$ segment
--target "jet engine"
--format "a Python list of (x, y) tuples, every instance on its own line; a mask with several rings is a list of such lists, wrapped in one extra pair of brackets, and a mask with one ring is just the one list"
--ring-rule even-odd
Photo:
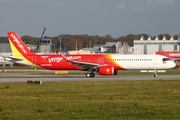
[(114, 75), (114, 67), (112, 66), (102, 66), (98, 68), (98, 71), (100, 75)]

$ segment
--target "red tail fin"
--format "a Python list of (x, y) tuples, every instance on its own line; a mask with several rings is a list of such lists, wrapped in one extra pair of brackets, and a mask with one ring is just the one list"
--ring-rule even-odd
[(15, 32), (8, 32), (8, 34), (7, 32), (8, 36), (12, 52), (13, 56), (19, 58), (23, 57), (21, 56), (25, 57), (27, 55), (33, 55), (33, 54), (27, 47), (24, 43)]

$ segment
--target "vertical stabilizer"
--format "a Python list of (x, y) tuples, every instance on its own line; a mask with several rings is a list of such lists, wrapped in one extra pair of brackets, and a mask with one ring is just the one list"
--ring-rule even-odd
[(25, 44), (19, 37), (15, 32), (7, 32), (10, 45), (12, 52), (13, 57), (20, 59), (21, 59), (27, 64), (31, 64), (31, 65), (33, 64), (31, 60), (27, 58), (30, 56), (35, 56), (35, 54), (29, 50), (27, 46)]

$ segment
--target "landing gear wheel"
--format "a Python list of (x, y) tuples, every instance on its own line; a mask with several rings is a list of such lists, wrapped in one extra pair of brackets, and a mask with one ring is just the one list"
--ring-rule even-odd
[(96, 75), (93, 73), (87, 73), (86, 76), (86, 77), (90, 78), (88, 77), (94, 77)]
[(158, 75), (156, 74), (154, 74), (154, 77), (158, 77)]
[(86, 77), (90, 78), (88, 77), (91, 77), (91, 75), (92, 74), (88, 73), (87, 72)]
[(96, 74), (92, 73), (91, 72), (90, 77), (94, 77), (95, 75)]
[(158, 77), (157, 72), (158, 71), (154, 70), (154, 77)]

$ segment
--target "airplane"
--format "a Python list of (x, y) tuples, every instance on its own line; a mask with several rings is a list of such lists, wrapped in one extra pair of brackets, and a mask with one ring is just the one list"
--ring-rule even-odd
[(87, 71), (86, 76), (87, 77), (95, 77), (94, 71), (95, 72), (99, 73), (99, 75), (117, 75), (119, 69), (120, 70), (154, 70), (154, 77), (157, 77), (157, 70), (168, 69), (175, 67), (175, 63), (168, 58), (164, 56), (160, 55), (137, 55), (131, 54), (127, 55), (115, 54), (66, 54), (66, 55), (61, 53), (57, 54), (38, 54), (31, 52), (27, 46), (25, 44), (15, 32), (7, 32), (9, 41), (13, 56), (9, 58), (17, 63), (32, 66), (37, 66), (45, 69), (56, 70), (76, 70)]

